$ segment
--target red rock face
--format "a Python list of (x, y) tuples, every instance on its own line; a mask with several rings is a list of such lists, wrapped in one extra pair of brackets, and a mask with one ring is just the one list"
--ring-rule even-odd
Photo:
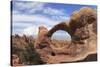
[[(75, 61), (77, 57), (78, 60), (81, 60), (82, 57), (89, 54), (90, 52), (91, 54), (91, 49), (94, 49), (92, 50), (95, 54), (96, 52), (96, 35), (95, 33), (97, 32), (96, 28), (97, 30), (96, 25), (97, 27), (96, 23), (97, 25), (96, 11), (94, 9), (86, 7), (81, 8), (79, 11), (73, 12), (73, 13), (69, 22), (69, 24), (66, 24), (66, 22), (60, 23), (56, 25), (49, 31), (48, 32), (47, 28), (43, 27), (44, 26), (39, 27), (39, 31), (38, 36), (36, 43), (36, 46), (39, 47), (42, 45), (43, 46), (45, 44), (51, 48), (49, 49), (46, 47), (42, 49), (39, 49), (38, 52), (40, 54), (41, 58), (43, 58), (42, 60), (46, 62), (47, 63), (58, 63), (64, 61), (66, 62)], [(51, 35), (58, 30), (63, 30), (67, 32), (71, 35), (72, 39), (71, 44), (67, 44), (66, 43), (65, 48), (61, 48), (53, 47), (54, 43), (48, 38), (53, 36)], [(56, 44), (58, 45), (62, 45), (63, 43), (61, 44)], [(66, 45), (69, 45), (69, 47), (66, 47)], [(66, 60), (64, 59), (67, 58)], [(71, 59), (73, 58), (74, 60)], [(95, 47), (92, 47), (93, 46)], [(73, 56), (75, 57), (72, 57)], [(44, 60), (45, 59), (47, 60)]]
[(19, 57), (17, 55), (13, 54), (12, 57), (12, 65), (15, 66), (19, 64)]
[(38, 28), (40, 29), (39, 30), (38, 37), (40, 42), (41, 42), (45, 41), (46, 37), (47, 32), (48, 34), (48, 29), (42, 26)]
[(40, 45), (43, 45), (43, 43), (48, 43), (47, 39), (48, 41), (48, 37), (46, 36), (48, 32), (48, 29), (43, 26), (40, 26), (39, 28), (38, 37), (35, 43), (35, 45), (38, 49)]

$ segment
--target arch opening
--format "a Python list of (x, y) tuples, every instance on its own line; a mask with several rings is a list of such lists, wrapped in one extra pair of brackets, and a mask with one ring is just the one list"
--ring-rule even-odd
[(66, 40), (70, 41), (71, 39), (71, 35), (67, 32), (63, 30), (57, 30), (59, 31), (54, 32), (51, 37), (51, 39), (60, 40)]
[(58, 30), (52, 34), (51, 39), (51, 40), (56, 48), (64, 47), (69, 45), (70, 43), (71, 45), (72, 38), (71, 40), (71, 35), (66, 31), (62, 30)]

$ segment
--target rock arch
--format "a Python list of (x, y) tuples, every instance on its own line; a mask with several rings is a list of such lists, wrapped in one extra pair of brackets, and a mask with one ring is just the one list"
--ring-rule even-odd
[(58, 24), (53, 27), (52, 29), (48, 31), (47, 36), (50, 37), (54, 34), (53, 33), (59, 30), (62, 30), (68, 32), (69, 35), (72, 36), (71, 32), (72, 33), (72, 31), (70, 29), (70, 28), (67, 22), (62, 22)]
[[(73, 12), (70, 18), (70, 21), (68, 22), (62, 22), (54, 26), (51, 30), (46, 30), (48, 29), (43, 27), (41, 28), (40, 29), (39, 33), (38, 37), (39, 36), (36, 42), (36, 45), (40, 44), (41, 45), (45, 43), (50, 43), (45, 45), (47, 46), (44, 48), (46, 49), (37, 49), (43, 59), (43, 61), (47, 62), (48, 63), (54, 63), (65, 62), (70, 62), (79, 60), (83, 59), (90, 54), (94, 53), (92, 54), (96, 53), (96, 37), (97, 33), (96, 35), (97, 31), (97, 17), (96, 10), (93, 9), (88, 7), (84, 7), (82, 8), (78, 11)], [(73, 42), (69, 45), (72, 45), (68, 48), (64, 48), (66, 47), (59, 49), (52, 49), (52, 44), (49, 40), (52, 36), (54, 32), (58, 31), (59, 30), (63, 30), (69, 33), (67, 34), (70, 34), (71, 38), (71, 42)], [(53, 55), (55, 52), (55, 56), (53, 57), (48, 57), (51, 59), (46, 58), (53, 52)], [(90, 44), (91, 45), (87, 46), (87, 42), (90, 42)], [(55, 62), (55, 57), (58, 60)], [(87, 41), (87, 39), (90, 39), (90, 41)], [(84, 47), (88, 47), (85, 50)], [(63, 56), (60, 55), (58, 53), (62, 54)], [(69, 57), (65, 56), (68, 55), (69, 55)], [(73, 55), (74, 55), (74, 57), (70, 56)], [(59, 55), (60, 60), (58, 58)], [(48, 46), (49, 44), (49, 47), (46, 47)], [(90, 50), (93, 49), (92, 51)], [(51, 60), (52, 58), (52, 62)], [(87, 49), (89, 50), (86, 50)], [(64, 57), (66, 58), (63, 58)], [(47, 60), (44, 60), (45, 59)]]
[[(93, 9), (88, 7), (84, 7), (82, 8), (78, 11), (73, 12), (72, 14), (69, 22), (62, 22), (56, 25), (50, 30), (48, 31), (47, 36), (50, 37), (54, 34), (53, 33), (59, 30), (63, 30), (69, 33), (72, 39), (77, 40), (77, 39), (80, 40), (90, 37), (88, 35), (90, 34), (87, 33), (88, 29), (87, 30), (84, 28), (88, 28), (89, 25), (92, 24), (93, 29), (97, 30), (96, 29), (97, 24), (96, 26), (97, 22), (97, 19), (96, 10)], [(96, 33), (95, 31), (94, 33)]]

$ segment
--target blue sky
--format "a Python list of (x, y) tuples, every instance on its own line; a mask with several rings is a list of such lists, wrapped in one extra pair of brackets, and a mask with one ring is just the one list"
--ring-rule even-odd
[[(40, 2), (26, 1), (13, 1), (12, 4), (12, 10), (11, 8), (12, 14), (12, 34), (17, 34), (22, 35), (24, 34), (30, 36), (30, 35), (37, 36), (38, 31), (38, 27), (42, 25), (48, 28), (49, 29), (50, 29), (55, 25), (63, 21), (69, 21), (70, 17), (70, 15), (71, 15), (73, 11), (78, 10), (82, 7), (90, 7), (96, 9), (96, 6), (88, 5), (75, 5), (69, 4), (53, 3)], [(60, 31), (54, 34), (55, 35), (61, 35), (62, 37), (67, 36), (65, 37), (69, 38), (69, 35), (64, 32), (62, 34), (62, 31)], [(65, 36), (62, 36), (63, 35)]]

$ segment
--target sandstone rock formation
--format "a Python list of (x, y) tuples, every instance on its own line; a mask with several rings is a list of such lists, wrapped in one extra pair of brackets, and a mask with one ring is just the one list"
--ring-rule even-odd
[[(82, 8), (78, 11), (73, 12), (70, 18), (70, 21), (66, 23), (67, 22), (62, 22), (56, 25), (50, 30), (49, 31), (44, 27), (43, 26), (39, 28), (39, 33), (38, 38), (35, 44), (39, 47), (41, 45), (42, 45), (46, 44), (46, 47), (41, 48), (43, 49), (37, 49), (37, 53), (38, 51), (39, 53), (42, 57), (40, 57), (44, 59), (42, 60), (47, 63), (53, 63), (68, 62), (76, 61), (84, 59), (85, 57), (89, 55), (89, 54), (96, 53), (96, 47), (97, 49), (96, 44), (97, 44), (96, 41), (97, 35), (96, 37), (97, 30), (96, 25), (97, 27), (96, 23), (97, 25), (97, 17), (96, 10), (93, 9), (88, 7), (84, 7)], [(50, 38), (51, 36), (52, 38), (52, 34), (58, 30), (63, 30), (67, 32), (71, 35), (71, 40), (72, 40), (70, 44), (65, 44), (69, 46), (64, 48), (58, 49), (53, 47), (53, 43)], [(49, 46), (49, 50), (47, 47), (47, 46)]]
[(49, 38), (45, 35), (48, 33), (48, 29), (46, 27), (42, 26), (39, 27), (38, 38), (36, 39), (35, 46), (37, 48), (41, 48), (47, 46), (46, 44), (50, 45), (49, 44), (49, 41), (48, 43)]
[(18, 65), (19, 65), (19, 61), (20, 63), (19, 58), (17, 55), (13, 54), (12, 57), (12, 64), (13, 66)]

